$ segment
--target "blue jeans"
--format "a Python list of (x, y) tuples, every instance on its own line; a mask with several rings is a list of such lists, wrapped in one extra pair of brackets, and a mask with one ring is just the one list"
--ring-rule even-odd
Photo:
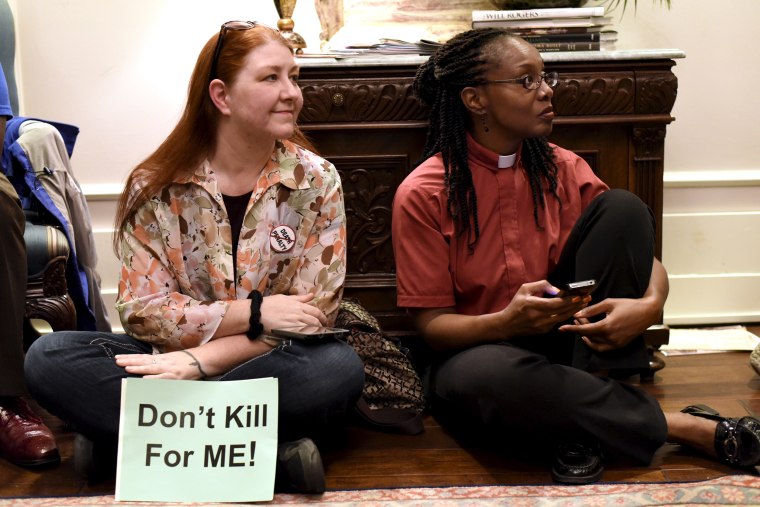
[[(93, 440), (115, 442), (118, 435), (122, 378), (140, 376), (131, 375), (115, 363), (115, 354), (151, 354), (151, 345), (126, 335), (97, 332), (63, 331), (41, 336), (28, 350), (25, 363), (25, 373), (30, 392), (41, 406), (52, 414), (69, 423), (79, 432)], [(355, 404), (364, 386), (364, 371), (362, 362), (350, 346), (340, 341), (308, 342), (287, 340), (268, 352), (246, 362), (214, 380), (226, 381), (273, 377), (279, 379), (279, 427), (281, 440), (290, 440), (306, 436), (314, 436), (339, 422)]]

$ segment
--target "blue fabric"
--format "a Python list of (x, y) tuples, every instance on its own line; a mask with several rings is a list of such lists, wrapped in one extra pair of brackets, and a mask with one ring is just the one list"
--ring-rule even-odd
[(5, 76), (2, 65), (0, 62), (0, 116), (12, 117), (13, 115), (12, 108), (11, 108), (9, 92)]
[[(7, 143), (15, 143), (18, 138), (21, 125), (26, 121), (33, 120), (44, 122), (54, 126), (60, 133), (64, 141), (69, 157), (73, 156), (73, 151), (80, 129), (73, 125), (53, 121), (45, 119), (30, 117), (18, 117), (8, 121), (4, 145)], [(3, 159), (3, 166), (5, 166), (5, 159)]]
[[(35, 171), (23, 148), (17, 142), (21, 125), (25, 122), (36, 118), (16, 117), (7, 122), (1, 162), (3, 172), (12, 183), (21, 200), (24, 210), (40, 210), (40, 206), (57, 221), (71, 246), (69, 260), (66, 267), (66, 275), (68, 290), (77, 312), (77, 329), (92, 331), (97, 329), (96, 320), (89, 298), (89, 285), (86, 273), (80, 266), (74, 249), (75, 240), (68, 232), (71, 228), (68, 221), (57, 207), (39, 180)], [(58, 128), (63, 138), (70, 157), (80, 129), (74, 126), (42, 120)]]

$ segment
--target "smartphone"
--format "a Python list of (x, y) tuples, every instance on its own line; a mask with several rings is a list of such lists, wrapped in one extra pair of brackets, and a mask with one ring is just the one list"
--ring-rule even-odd
[(273, 329), (272, 333), (275, 337), (284, 338), (289, 338), (301, 340), (322, 340), (332, 338), (341, 338), (350, 332), (346, 329), (309, 325), (301, 325), (292, 327)]
[(560, 292), (554, 297), (569, 297), (590, 295), (596, 289), (596, 280), (590, 279), (586, 280), (568, 283), (562, 286)]

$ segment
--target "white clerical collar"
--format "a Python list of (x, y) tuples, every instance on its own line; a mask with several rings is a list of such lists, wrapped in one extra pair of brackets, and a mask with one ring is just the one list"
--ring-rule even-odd
[(513, 166), (516, 159), (517, 153), (509, 155), (499, 155), (498, 162), (498, 168), (508, 168)]

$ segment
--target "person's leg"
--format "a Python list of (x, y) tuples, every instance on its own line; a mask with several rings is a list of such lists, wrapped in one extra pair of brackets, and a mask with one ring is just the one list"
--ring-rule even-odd
[(134, 353), (149, 354), (152, 350), (150, 344), (136, 340), (126, 335), (95, 332), (63, 331), (45, 335), (34, 342), (28, 351), (25, 364), (26, 378), (30, 391), (42, 407), (74, 427), (78, 431), (94, 441), (116, 442), (118, 437), (121, 393), (121, 382), (123, 378), (140, 375), (130, 375), (114, 361), (114, 355)]
[(14, 397), (27, 395), (23, 372), (24, 357), (22, 347), (23, 325), (27, 276), (27, 263), (25, 243), (23, 238), (25, 223), (23, 212), (10, 183), (4, 175), (0, 173), (0, 228), (0, 267), (0, 321), (2, 325), (0, 332), (0, 397)]
[(57, 463), (61, 458), (52, 432), (29, 406), (23, 397), (28, 394), (24, 380), (23, 330), (27, 276), (27, 257), (24, 239), (25, 221), (24, 214), (15, 191), (5, 175), (0, 173), (0, 257), (0, 332), (0, 456), (19, 466), (37, 466)]
[(544, 356), (506, 344), (482, 345), (462, 352), (445, 361), (436, 369), (433, 379), (433, 404), (449, 414), (456, 414), (475, 425), (481, 425), (525, 442), (534, 442), (547, 452), (558, 442), (587, 441), (590, 435), (596, 437), (604, 448), (645, 463), (649, 462), (657, 449), (665, 442), (667, 429), (664, 417), (657, 402), (642, 391), (610, 379), (598, 377), (572, 367), (550, 363)]
[(565, 245), (559, 263), (550, 277), (550, 281), (566, 282), (594, 278), (599, 282), (592, 300), (599, 301), (608, 297), (637, 298), (642, 296), (648, 286), (654, 257), (655, 233), (655, 221), (651, 210), (635, 195), (623, 189), (612, 189), (600, 195), (586, 208), (573, 229)]
[(124, 335), (96, 332), (64, 331), (45, 335), (35, 341), (27, 352), (25, 371), (28, 387), (44, 408), (72, 426), (79, 434), (75, 436), (73, 461), (75, 470), (88, 480), (95, 481), (112, 477), (116, 469), (122, 379), (132, 376), (116, 364), (114, 358), (115, 354), (151, 353), (152, 347), (148, 344)]
[(304, 493), (322, 493), (325, 488), (324, 470), (319, 450), (310, 437), (320, 437), (341, 427), (349, 410), (354, 406), (364, 386), (364, 370), (362, 362), (351, 347), (342, 342), (333, 340), (316, 342), (285, 340), (280, 345), (264, 355), (254, 358), (220, 377), (221, 381), (241, 380), (255, 378), (274, 377), (278, 379), (279, 399), (279, 428), (280, 440), (277, 457), (276, 490), (298, 491)]
[(684, 408), (679, 412), (665, 414), (668, 425), (668, 434), (669, 440), (690, 446), (729, 465), (739, 468), (752, 469), (757, 467), (760, 462), (760, 420), (751, 416), (733, 417), (726, 417), (721, 415), (715, 410), (703, 404), (695, 404)]
[(319, 431), (328, 429), (338, 423), (352, 408), (359, 397), (364, 385), (364, 373), (363, 364), (351, 347), (344, 343), (336, 340), (313, 342), (294, 340), (286, 340), (265, 355), (254, 358), (221, 376), (219, 380), (224, 381), (271, 377), (278, 378), (279, 394), (279, 415), (280, 433), (283, 438), (290, 439), (306, 436), (318, 436)]
[[(555, 285), (578, 280), (597, 279), (597, 288), (592, 297), (592, 304), (608, 298), (641, 298), (649, 285), (654, 257), (655, 233), (655, 220), (651, 211), (635, 194), (619, 189), (612, 189), (597, 197), (585, 210), (573, 229), (564, 248), (559, 263), (548, 279)], [(649, 362), (642, 336), (638, 337), (623, 349), (601, 354), (595, 353), (580, 340), (576, 339), (573, 366), (590, 371), (609, 370), (632, 370), (648, 368)]]

